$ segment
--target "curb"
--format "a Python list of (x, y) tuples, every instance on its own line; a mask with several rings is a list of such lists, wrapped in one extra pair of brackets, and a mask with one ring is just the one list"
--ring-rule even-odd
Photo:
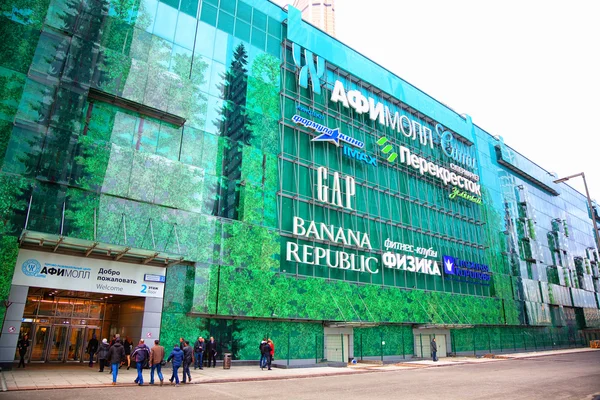
[(7, 392), (8, 390), (8, 389), (4, 375), (3, 371), (0, 368), (0, 388), (2, 392)]

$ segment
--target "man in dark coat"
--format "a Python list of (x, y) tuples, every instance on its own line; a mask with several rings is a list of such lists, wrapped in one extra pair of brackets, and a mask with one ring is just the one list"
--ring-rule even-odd
[(217, 344), (214, 339), (214, 337), (210, 337), (210, 339), (208, 343), (206, 343), (205, 350), (205, 352), (207, 356), (207, 367), (211, 368), (210, 367), (211, 361), (212, 359), (213, 367), (214, 369), (216, 366)]
[(116, 385), (117, 378), (118, 374), (119, 366), (122, 360), (125, 356), (125, 351), (120, 338), (116, 338), (114, 345), (111, 346), (109, 350), (108, 357), (107, 357), (111, 365), (111, 369), (113, 376), (113, 380), (112, 384)]
[(194, 369), (200, 368), (202, 371), (203, 367), (203, 355), (205, 343), (203, 338), (199, 337), (197, 341), (195, 342), (194, 347)]
[(431, 346), (432, 358), (433, 361), (436, 362), (438, 361), (437, 354), (437, 345), (435, 337), (433, 337), (433, 338), (430, 345)]
[(95, 332), (92, 336), (92, 337), (88, 343), (87, 350), (88, 355), (89, 354), (90, 358), (89, 363), (89, 367), (93, 367), (93, 359), (95, 354), (98, 350), (99, 345)]
[(190, 366), (193, 362), (193, 348), (189, 345), (189, 341), (186, 340), (184, 343), (184, 347), (183, 352), (184, 352), (183, 367), (183, 383), (186, 383), (186, 375), (190, 383), (192, 379), (190, 372)]
[(267, 352), (265, 348), (267, 344), (266, 337), (265, 339), (264, 337), (259, 346), (260, 356), (259, 365), (262, 371), (266, 365), (267, 357)]
[(30, 342), (26, 333), (18, 343), (18, 349), (20, 357), (20, 362), (19, 360), (18, 368), (22, 366), (24, 369), (25, 367), (25, 361), (24, 359), (28, 349), (30, 345)]

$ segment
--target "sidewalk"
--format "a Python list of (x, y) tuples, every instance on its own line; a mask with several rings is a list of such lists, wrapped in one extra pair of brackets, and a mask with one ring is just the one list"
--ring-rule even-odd
[[(443, 367), (477, 363), (506, 361), (512, 359), (523, 359), (535, 357), (591, 351), (600, 351), (600, 349), (583, 348), (525, 353), (505, 354), (499, 355), (495, 358), (455, 357), (442, 358), (437, 363), (430, 360), (407, 361), (394, 364), (382, 365), (363, 363), (351, 365), (347, 368), (319, 367), (305, 368), (262, 370), (257, 366), (239, 366), (233, 365), (231, 369), (226, 370), (221, 367), (198, 370), (191, 370), (192, 384), (288, 379), (345, 375), (380, 372), (387, 372), (421, 368)], [(106, 372), (99, 373), (96, 364), (92, 369), (85, 364), (30, 364), (24, 369), (16, 369), (1, 372), (2, 390), (16, 391), (21, 390), (33, 390), (102, 387), (111, 387), (112, 375)], [(135, 386), (133, 382), (137, 375), (136, 369), (120, 368), (117, 386)], [(166, 386), (171, 375), (171, 367), (169, 363), (163, 370)], [(147, 386), (149, 381), (149, 370), (144, 370), (144, 385)], [(160, 383), (157, 378), (155, 382)]]

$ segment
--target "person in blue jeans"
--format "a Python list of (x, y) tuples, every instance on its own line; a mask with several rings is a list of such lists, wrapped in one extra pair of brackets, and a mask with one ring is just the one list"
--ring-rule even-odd
[(204, 341), (203, 337), (199, 337), (197, 341), (195, 342), (194, 347), (194, 363), (195, 361), (194, 369), (200, 368), (202, 371), (203, 367), (203, 359), (204, 345)]
[(137, 373), (137, 377), (133, 382), (141, 386), (143, 385), (143, 377), (142, 370), (145, 362), (149, 357), (150, 351), (147, 345), (145, 344), (144, 339), (140, 339), (139, 343), (136, 347), (130, 357), (136, 362)]
[(259, 364), (261, 371), (266, 366), (267, 362), (267, 357), (268, 353), (266, 337), (265, 339), (264, 337), (259, 346), (259, 350), (261, 354)]
[(169, 381), (172, 385), (175, 381), (176, 386), (179, 386), (178, 370), (181, 366), (184, 358), (184, 353), (180, 348), (178, 343), (173, 349), (166, 362), (172, 361), (172, 365), (173, 371), (172, 376)]
[(439, 361), (438, 360), (437, 355), (437, 345), (435, 337), (434, 336), (430, 344), (432, 356), (432, 360), (435, 362)]
[(150, 384), (153, 385), (154, 383), (154, 373), (156, 369), (160, 382), (160, 386), (164, 385), (163, 384), (163, 375), (161, 371), (162, 365), (161, 363), (163, 362), (165, 353), (164, 347), (159, 345), (159, 341), (158, 339), (154, 341), (155, 345), (151, 348), (150, 355), (149, 363), (151, 367)]
[(119, 367), (121, 360), (125, 357), (125, 353), (124, 348), (121, 342), (120, 338), (117, 338), (114, 344), (109, 348), (107, 359), (110, 363), (112, 368), (112, 372), (113, 378), (112, 385), (116, 385)]

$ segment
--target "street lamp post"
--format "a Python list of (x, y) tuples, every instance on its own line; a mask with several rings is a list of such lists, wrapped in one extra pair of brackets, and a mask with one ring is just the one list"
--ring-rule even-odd
[(554, 183), (561, 183), (566, 181), (572, 178), (580, 176), (583, 178), (584, 185), (589, 209), (591, 214), (593, 226), (593, 230), (597, 249), (597, 253), (600, 253), (600, 239), (596, 223), (594, 210), (592, 206), (592, 202), (590, 197), (588, 188), (584, 173), (583, 172), (576, 174), (559, 179), (555, 180)]

